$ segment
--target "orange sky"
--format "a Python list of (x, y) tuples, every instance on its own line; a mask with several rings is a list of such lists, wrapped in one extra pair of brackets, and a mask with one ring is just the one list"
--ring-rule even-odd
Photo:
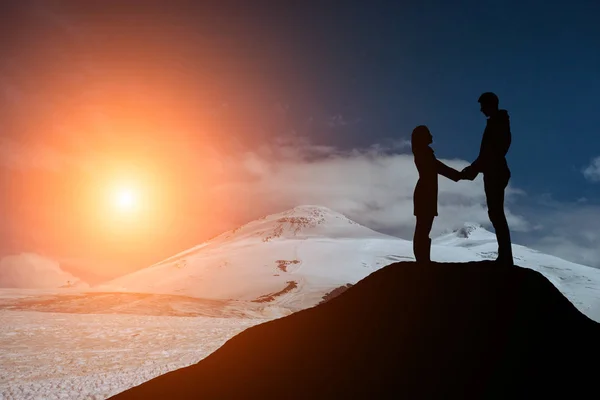
[[(227, 215), (228, 203), (239, 199), (215, 199), (210, 188), (221, 180), (234, 178), (230, 169), (223, 173), (223, 153), (252, 144), (254, 132), (259, 137), (262, 131), (247, 128), (270, 122), (258, 120), (258, 107), (269, 102), (256, 102), (268, 88), (267, 77), (256, 73), (257, 54), (249, 58), (243, 43), (236, 44), (226, 35), (203, 35), (195, 26), (179, 24), (185, 15), (174, 16), (151, 14), (133, 19), (122, 13), (106, 14), (99, 13), (71, 14), (39, 9), (23, 11), (24, 21), (9, 45), (9, 62), (2, 65), (14, 94), (10, 110), (4, 110), (18, 135), (6, 138), (3, 183), (9, 189), (3, 199), (5, 211), (10, 211), (10, 236), (5, 243), (11, 251), (35, 251), (55, 259), (70, 260), (101, 275), (115, 275), (152, 264), (233, 226)], [(122, 182), (138, 191), (137, 204), (130, 213), (119, 212), (110, 202), (115, 190)]]

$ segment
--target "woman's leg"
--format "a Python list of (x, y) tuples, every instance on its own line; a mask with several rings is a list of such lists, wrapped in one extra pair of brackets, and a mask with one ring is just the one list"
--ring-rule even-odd
[(413, 249), (417, 262), (430, 262), (430, 252), (431, 240), (429, 236), (433, 224), (434, 216), (417, 216), (414, 236), (413, 241)]

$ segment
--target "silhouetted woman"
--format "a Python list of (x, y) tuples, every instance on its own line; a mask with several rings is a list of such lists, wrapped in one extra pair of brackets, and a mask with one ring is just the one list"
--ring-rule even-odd
[(436, 159), (433, 149), (429, 147), (433, 140), (432, 136), (428, 128), (423, 125), (419, 125), (413, 130), (411, 140), (415, 164), (419, 173), (419, 179), (416, 185), (413, 198), (414, 206), (414, 214), (416, 217), (416, 224), (413, 242), (413, 249), (417, 262), (429, 263), (430, 259), (431, 240), (429, 236), (435, 216), (437, 216), (438, 182), (438, 173), (456, 182), (461, 179), (462, 176), (460, 172), (448, 166)]

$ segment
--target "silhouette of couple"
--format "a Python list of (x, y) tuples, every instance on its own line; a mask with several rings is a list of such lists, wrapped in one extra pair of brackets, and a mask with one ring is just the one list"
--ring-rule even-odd
[(483, 135), (479, 155), (473, 163), (459, 172), (436, 159), (434, 152), (429, 146), (433, 138), (428, 128), (422, 124), (413, 130), (411, 140), (415, 163), (419, 173), (419, 179), (415, 188), (413, 200), (416, 223), (413, 242), (413, 249), (417, 262), (430, 263), (431, 240), (429, 236), (435, 216), (437, 217), (438, 173), (456, 182), (463, 179), (474, 180), (479, 173), (483, 173), (483, 179), (489, 218), (495, 230), (498, 244), (498, 261), (504, 264), (513, 265), (510, 233), (504, 210), (504, 196), (511, 174), (505, 157), (511, 144), (511, 135), (508, 111), (499, 108), (499, 98), (493, 93), (487, 92), (482, 94), (478, 100), (481, 106), (481, 111), (488, 119)]

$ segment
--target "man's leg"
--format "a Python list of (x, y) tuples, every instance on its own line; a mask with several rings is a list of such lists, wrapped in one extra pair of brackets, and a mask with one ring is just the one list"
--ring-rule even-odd
[(426, 263), (430, 262), (430, 252), (431, 240), (429, 236), (432, 227), (434, 216), (417, 216), (416, 221), (415, 231), (413, 239), (413, 249), (417, 262), (422, 262)]
[(510, 232), (504, 210), (504, 200), (505, 190), (511, 175), (503, 177), (484, 177), (484, 186), (488, 209), (488, 214), (491, 222), (495, 229), (498, 245), (498, 261), (504, 263), (512, 265), (513, 261)]

